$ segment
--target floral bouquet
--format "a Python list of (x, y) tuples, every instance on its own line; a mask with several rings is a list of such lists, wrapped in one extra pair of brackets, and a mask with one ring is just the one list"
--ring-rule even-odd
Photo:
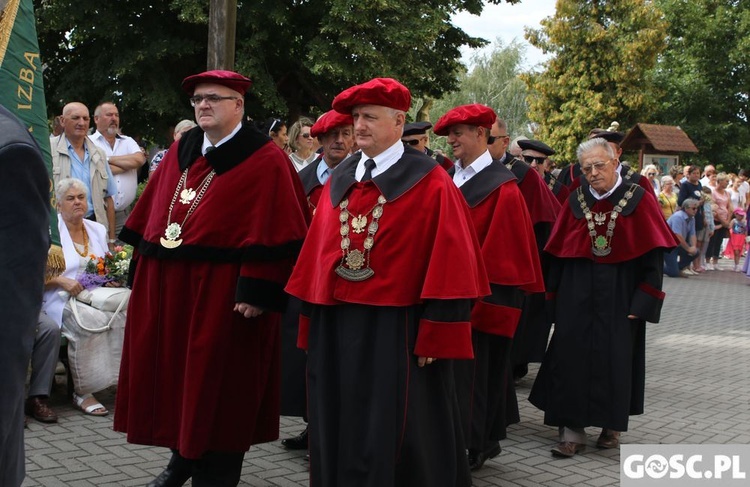
[(85, 269), (77, 279), (86, 290), (101, 286), (111, 282), (123, 285), (127, 282), (129, 268), (133, 250), (132, 246), (127, 245), (125, 246), (116, 246), (113, 252), (107, 252), (104, 257), (98, 257), (91, 255)]

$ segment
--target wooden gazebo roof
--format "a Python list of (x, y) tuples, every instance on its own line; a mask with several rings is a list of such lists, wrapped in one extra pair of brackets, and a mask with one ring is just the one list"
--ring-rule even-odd
[(621, 144), (622, 149), (627, 150), (648, 150), (652, 148), (655, 152), (664, 153), (689, 152), (694, 153), (700, 152), (698, 149), (686, 133), (679, 126), (673, 126), (639, 123), (627, 133)]

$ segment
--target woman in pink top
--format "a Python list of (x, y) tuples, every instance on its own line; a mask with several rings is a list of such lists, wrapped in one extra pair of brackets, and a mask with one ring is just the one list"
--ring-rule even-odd
[(723, 239), (728, 237), (728, 231), (732, 215), (733, 209), (729, 192), (727, 190), (729, 179), (726, 173), (719, 173), (716, 178), (716, 186), (712, 192), (712, 197), (714, 201), (714, 205), (712, 205), (715, 225), (715, 230), (709, 242), (706, 254), (707, 266), (708, 270), (719, 270), (718, 265), (718, 260)]

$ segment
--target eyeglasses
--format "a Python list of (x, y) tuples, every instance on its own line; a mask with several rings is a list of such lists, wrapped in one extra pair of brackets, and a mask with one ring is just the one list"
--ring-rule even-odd
[(420, 139), (413, 139), (409, 140), (401, 141), (405, 144), (407, 144), (411, 146), (415, 146), (419, 144), (420, 143)]
[(656, 173), (649, 173), (646, 175), (651, 176), (656, 176)]
[(495, 142), (496, 141), (501, 138), (510, 137), (507, 135), (500, 135), (496, 136), (492, 136), (488, 137), (488, 145), (493, 145)]
[(312, 137), (310, 133), (302, 133), (304, 134), (300, 134), (300, 136), (306, 139), (307, 139)]
[(581, 171), (585, 174), (590, 174), (594, 168), (597, 172), (602, 171), (613, 159), (605, 161), (601, 161), (593, 163), (587, 167), (581, 166)]
[(523, 158), (526, 163), (531, 164), (535, 162), (538, 164), (543, 164), (547, 158), (546, 156), (538, 157), (528, 156), (524, 155)]
[(201, 104), (205, 100), (209, 106), (212, 106), (219, 102), (223, 100), (233, 100), (239, 98), (235, 96), (223, 96), (212, 94), (210, 95), (196, 95), (190, 98), (191, 106), (195, 107)]

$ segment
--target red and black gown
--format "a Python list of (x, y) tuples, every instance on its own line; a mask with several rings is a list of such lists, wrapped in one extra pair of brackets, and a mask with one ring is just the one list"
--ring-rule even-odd
[[(572, 193), (555, 226), (545, 251), (552, 256), (548, 295), (554, 314), (554, 332), (529, 398), (535, 406), (545, 411), (545, 425), (576, 427), (597, 426), (618, 431), (627, 431), (628, 416), (643, 413), (645, 370), (645, 321), (658, 322), (665, 295), (662, 291), (663, 255), (678, 243), (661, 216), (657, 202), (641, 186), (624, 181), (609, 198), (598, 201), (590, 194), (588, 182)], [(610, 243), (611, 253), (603, 257), (594, 256), (586, 219), (577, 197), (580, 190), (591, 213), (605, 214), (607, 223), (612, 211), (629, 189), (634, 193), (617, 219)], [(607, 224), (596, 225), (597, 235), (605, 236)], [(630, 320), (629, 314), (639, 318)]]
[[(430, 158), (408, 147), (399, 161), (383, 173), (366, 182), (356, 182), (355, 171), (362, 153), (353, 155), (338, 166), (324, 188), (300, 256), (286, 290), (306, 303), (300, 326), (300, 346), (308, 350), (308, 384), (310, 471), (312, 486), (403, 487), (461, 487), (471, 485), (453, 377), (453, 359), (472, 359), (470, 312), (472, 300), (490, 293), (482, 257), (464, 200), (447, 173)], [(366, 215), (369, 221), (381, 195), (386, 199), (367, 264), (375, 274), (359, 283), (341, 278), (335, 271), (342, 261), (341, 204), (345, 199), (351, 215)], [(368, 232), (351, 232), (351, 249), (361, 249)], [(438, 357), (434, 364), (417, 367), (417, 357)]]
[[(136, 248), (137, 262), (128, 311), (113, 429), (127, 433), (128, 442), (169, 447), (189, 459), (198, 459), (207, 451), (244, 452), (254, 444), (279, 438), (279, 320), (287, 299), (283, 289), (306, 233), (307, 211), (303, 188), (287, 157), (268, 138), (246, 123), (233, 138), (202, 156), (203, 132), (197, 127), (173, 144), (139, 200), (119, 237)], [(171, 249), (161, 245), (175, 192), (183, 170), (188, 170), (186, 187), (197, 190), (212, 169), (217, 172), (191, 216), (184, 220), (190, 204), (174, 203), (170, 221), (182, 224), (181, 245)], [(237, 302), (245, 302), (265, 309), (259, 317), (247, 319), (232, 309)]]
[(508, 403), (517, 403), (510, 368), (510, 352), (513, 339), (521, 314), (524, 293), (544, 293), (544, 283), (532, 223), (523, 197), (512, 172), (498, 161), (494, 161), (459, 188), (469, 205), (472, 219), (479, 240), (492, 293), (474, 304), (472, 315), (472, 332), (475, 360), (455, 363), (457, 389), (464, 422), (464, 430), (468, 449), (485, 452), (506, 436), (506, 407)]

